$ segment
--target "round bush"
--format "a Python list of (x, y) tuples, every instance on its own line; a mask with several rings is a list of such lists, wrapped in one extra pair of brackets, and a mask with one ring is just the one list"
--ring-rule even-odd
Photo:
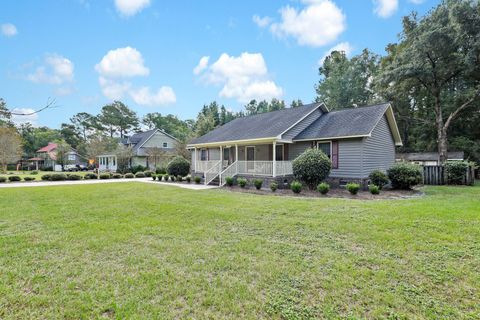
[(165, 174), (167, 173), (166, 168), (162, 167), (158, 167), (155, 169), (155, 173), (158, 174)]
[(112, 176), (113, 179), (119, 179), (123, 178), (123, 175), (119, 173), (114, 173)]
[(50, 178), (51, 181), (65, 181), (67, 178), (68, 177), (64, 174), (52, 174)]
[(178, 176), (178, 175), (185, 176), (189, 174), (190, 168), (190, 163), (184, 158), (180, 156), (178, 156), (168, 163), (167, 168), (167, 173), (171, 175)]
[(320, 183), (317, 187), (317, 191), (324, 195), (328, 193), (330, 189), (330, 185), (327, 183), (324, 182)]
[(372, 184), (378, 186), (379, 189), (381, 190), (388, 182), (389, 181), (387, 175), (383, 172), (379, 170), (375, 170), (370, 173), (369, 178)]
[(50, 174), (46, 174), (41, 176), (41, 180), (46, 181), (50, 181), (51, 177), (51, 176)]
[(7, 181), (7, 178), (3, 176), (0, 176), (0, 183), (3, 183)]
[(8, 179), (10, 182), (17, 182), (22, 180), (20, 176), (9, 176)]
[(108, 173), (103, 173), (99, 175), (100, 179), (104, 180), (112, 178), (110, 177), (112, 176)]
[(191, 176), (187, 176), (185, 179), (187, 183), (191, 183)]
[(291, 190), (296, 194), (299, 194), (301, 192), (302, 188), (302, 184), (298, 181), (293, 181), (290, 186)]
[(131, 170), (133, 174), (136, 174), (138, 172), (143, 172), (148, 169), (147, 168), (141, 165), (138, 165), (131, 167)]
[(84, 179), (86, 180), (91, 179), (96, 179), (98, 178), (97, 174), (93, 173), (88, 173), (84, 175)]
[(369, 188), (370, 193), (374, 195), (378, 195), (380, 192), (380, 187), (376, 185), (370, 185)]
[(24, 176), (24, 181), (32, 181), (36, 180), (35, 177), (26, 176), (25, 178)]
[(32, 175), (37, 175), (38, 173), (39, 172), (35, 170), (30, 173)]
[(156, 174), (152, 174), (151, 176), (154, 181), (157, 179), (157, 175)]
[(275, 192), (278, 188), (278, 184), (276, 182), (272, 182), (270, 185), (270, 188), (272, 192)]
[(135, 177), (133, 173), (127, 173), (123, 176), (127, 179), (131, 179)]
[(176, 177), (176, 181), (181, 182), (183, 181), (183, 176), (179, 175)]
[(263, 184), (263, 180), (261, 179), (255, 179), (254, 181), (254, 185), (257, 190), (260, 190)]
[(234, 181), (233, 177), (226, 177), (225, 180), (226, 185), (230, 187), (233, 186), (234, 182)]
[(452, 184), (459, 185), (463, 184), (466, 174), (468, 167), (468, 163), (464, 161), (449, 161), (445, 163), (446, 176), (448, 184)]
[(77, 174), (67, 174), (67, 180), (75, 181), (76, 180), (81, 180), (82, 178), (82, 176)]
[(352, 195), (356, 195), (358, 192), (360, 188), (360, 185), (357, 183), (347, 183), (346, 188)]
[(327, 155), (326, 155), (321, 151), (317, 149), (308, 149), (301, 154), (292, 162), (293, 172), (294, 176), (298, 179), (306, 183), (307, 186), (312, 190), (321, 182), (327, 178), (330, 172), (331, 168), (331, 162)]
[(194, 180), (196, 184), (200, 184), (201, 182), (201, 177), (200, 176), (196, 176), (195, 175)]
[(175, 181), (175, 176), (174, 175), (170, 175), (169, 178), (170, 181), (173, 182)]
[(144, 172), (138, 172), (135, 174), (135, 178), (142, 178), (146, 177)]
[(247, 184), (247, 179), (243, 178), (238, 178), (237, 181), (238, 185), (242, 188), (245, 188)]
[(389, 178), (394, 189), (405, 189), (407, 190), (416, 185), (422, 182), (422, 175), (420, 167), (418, 165), (407, 163), (398, 163), (387, 170), (388, 179)]
[(147, 170), (148, 171), (144, 171), (145, 177), (153, 177), (151, 176), (155, 173), (153, 171)]

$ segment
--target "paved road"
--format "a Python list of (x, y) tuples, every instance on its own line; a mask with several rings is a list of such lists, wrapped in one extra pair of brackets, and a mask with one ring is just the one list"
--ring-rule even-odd
[(114, 183), (135, 182), (148, 183), (160, 185), (174, 186), (177, 187), (194, 190), (201, 190), (219, 188), (215, 186), (207, 186), (200, 184), (173, 183), (153, 181), (152, 178), (136, 178), (134, 179), (119, 179), (97, 180), (89, 180), (67, 181), (51, 181), (47, 182), (43, 181), (29, 182), (16, 182), (0, 183), (0, 188), (8, 188), (31, 187), (60, 186), (65, 185), (78, 185), (93, 184)]

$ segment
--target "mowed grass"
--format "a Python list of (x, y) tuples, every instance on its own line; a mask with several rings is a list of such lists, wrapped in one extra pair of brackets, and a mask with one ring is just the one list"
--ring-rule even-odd
[(57, 173), (62, 174), (60, 173), (67, 174), (75, 174), (80, 175), (83, 177), (86, 173), (92, 173), (87, 171), (69, 172), (60, 172), (44, 171), (40, 171), (39, 170), (37, 174), (32, 174), (32, 171), (8, 171), (5, 173), (0, 173), (0, 176), (2, 176), (8, 179), (9, 176), (18, 176), (22, 178), (22, 182), (25, 177), (30, 177), (35, 178), (35, 181), (41, 181), (41, 177), (46, 174), (53, 174)]
[(151, 318), (232, 319), (385, 318), (480, 319), (480, 187), (427, 187), (425, 197), (405, 200), (364, 201), (335, 199), (313, 199), (250, 195), (218, 190), (193, 191), (174, 187), (133, 183), (113, 184), (0, 189), (0, 319), (52, 318)]

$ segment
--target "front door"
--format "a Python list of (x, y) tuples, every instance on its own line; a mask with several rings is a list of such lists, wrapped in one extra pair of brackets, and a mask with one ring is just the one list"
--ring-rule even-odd
[(227, 166), (231, 164), (230, 157), (230, 148), (224, 148), (223, 151), (223, 160), (225, 165), (226, 163), (226, 167)]
[(255, 149), (254, 147), (246, 147), (246, 155), (247, 167), (247, 171), (254, 171)]

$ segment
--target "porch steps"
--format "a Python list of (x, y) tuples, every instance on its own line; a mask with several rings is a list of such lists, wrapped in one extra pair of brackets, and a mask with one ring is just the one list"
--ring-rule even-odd
[(220, 182), (220, 180), (219, 176), (215, 177), (208, 185), (212, 185), (219, 186)]

